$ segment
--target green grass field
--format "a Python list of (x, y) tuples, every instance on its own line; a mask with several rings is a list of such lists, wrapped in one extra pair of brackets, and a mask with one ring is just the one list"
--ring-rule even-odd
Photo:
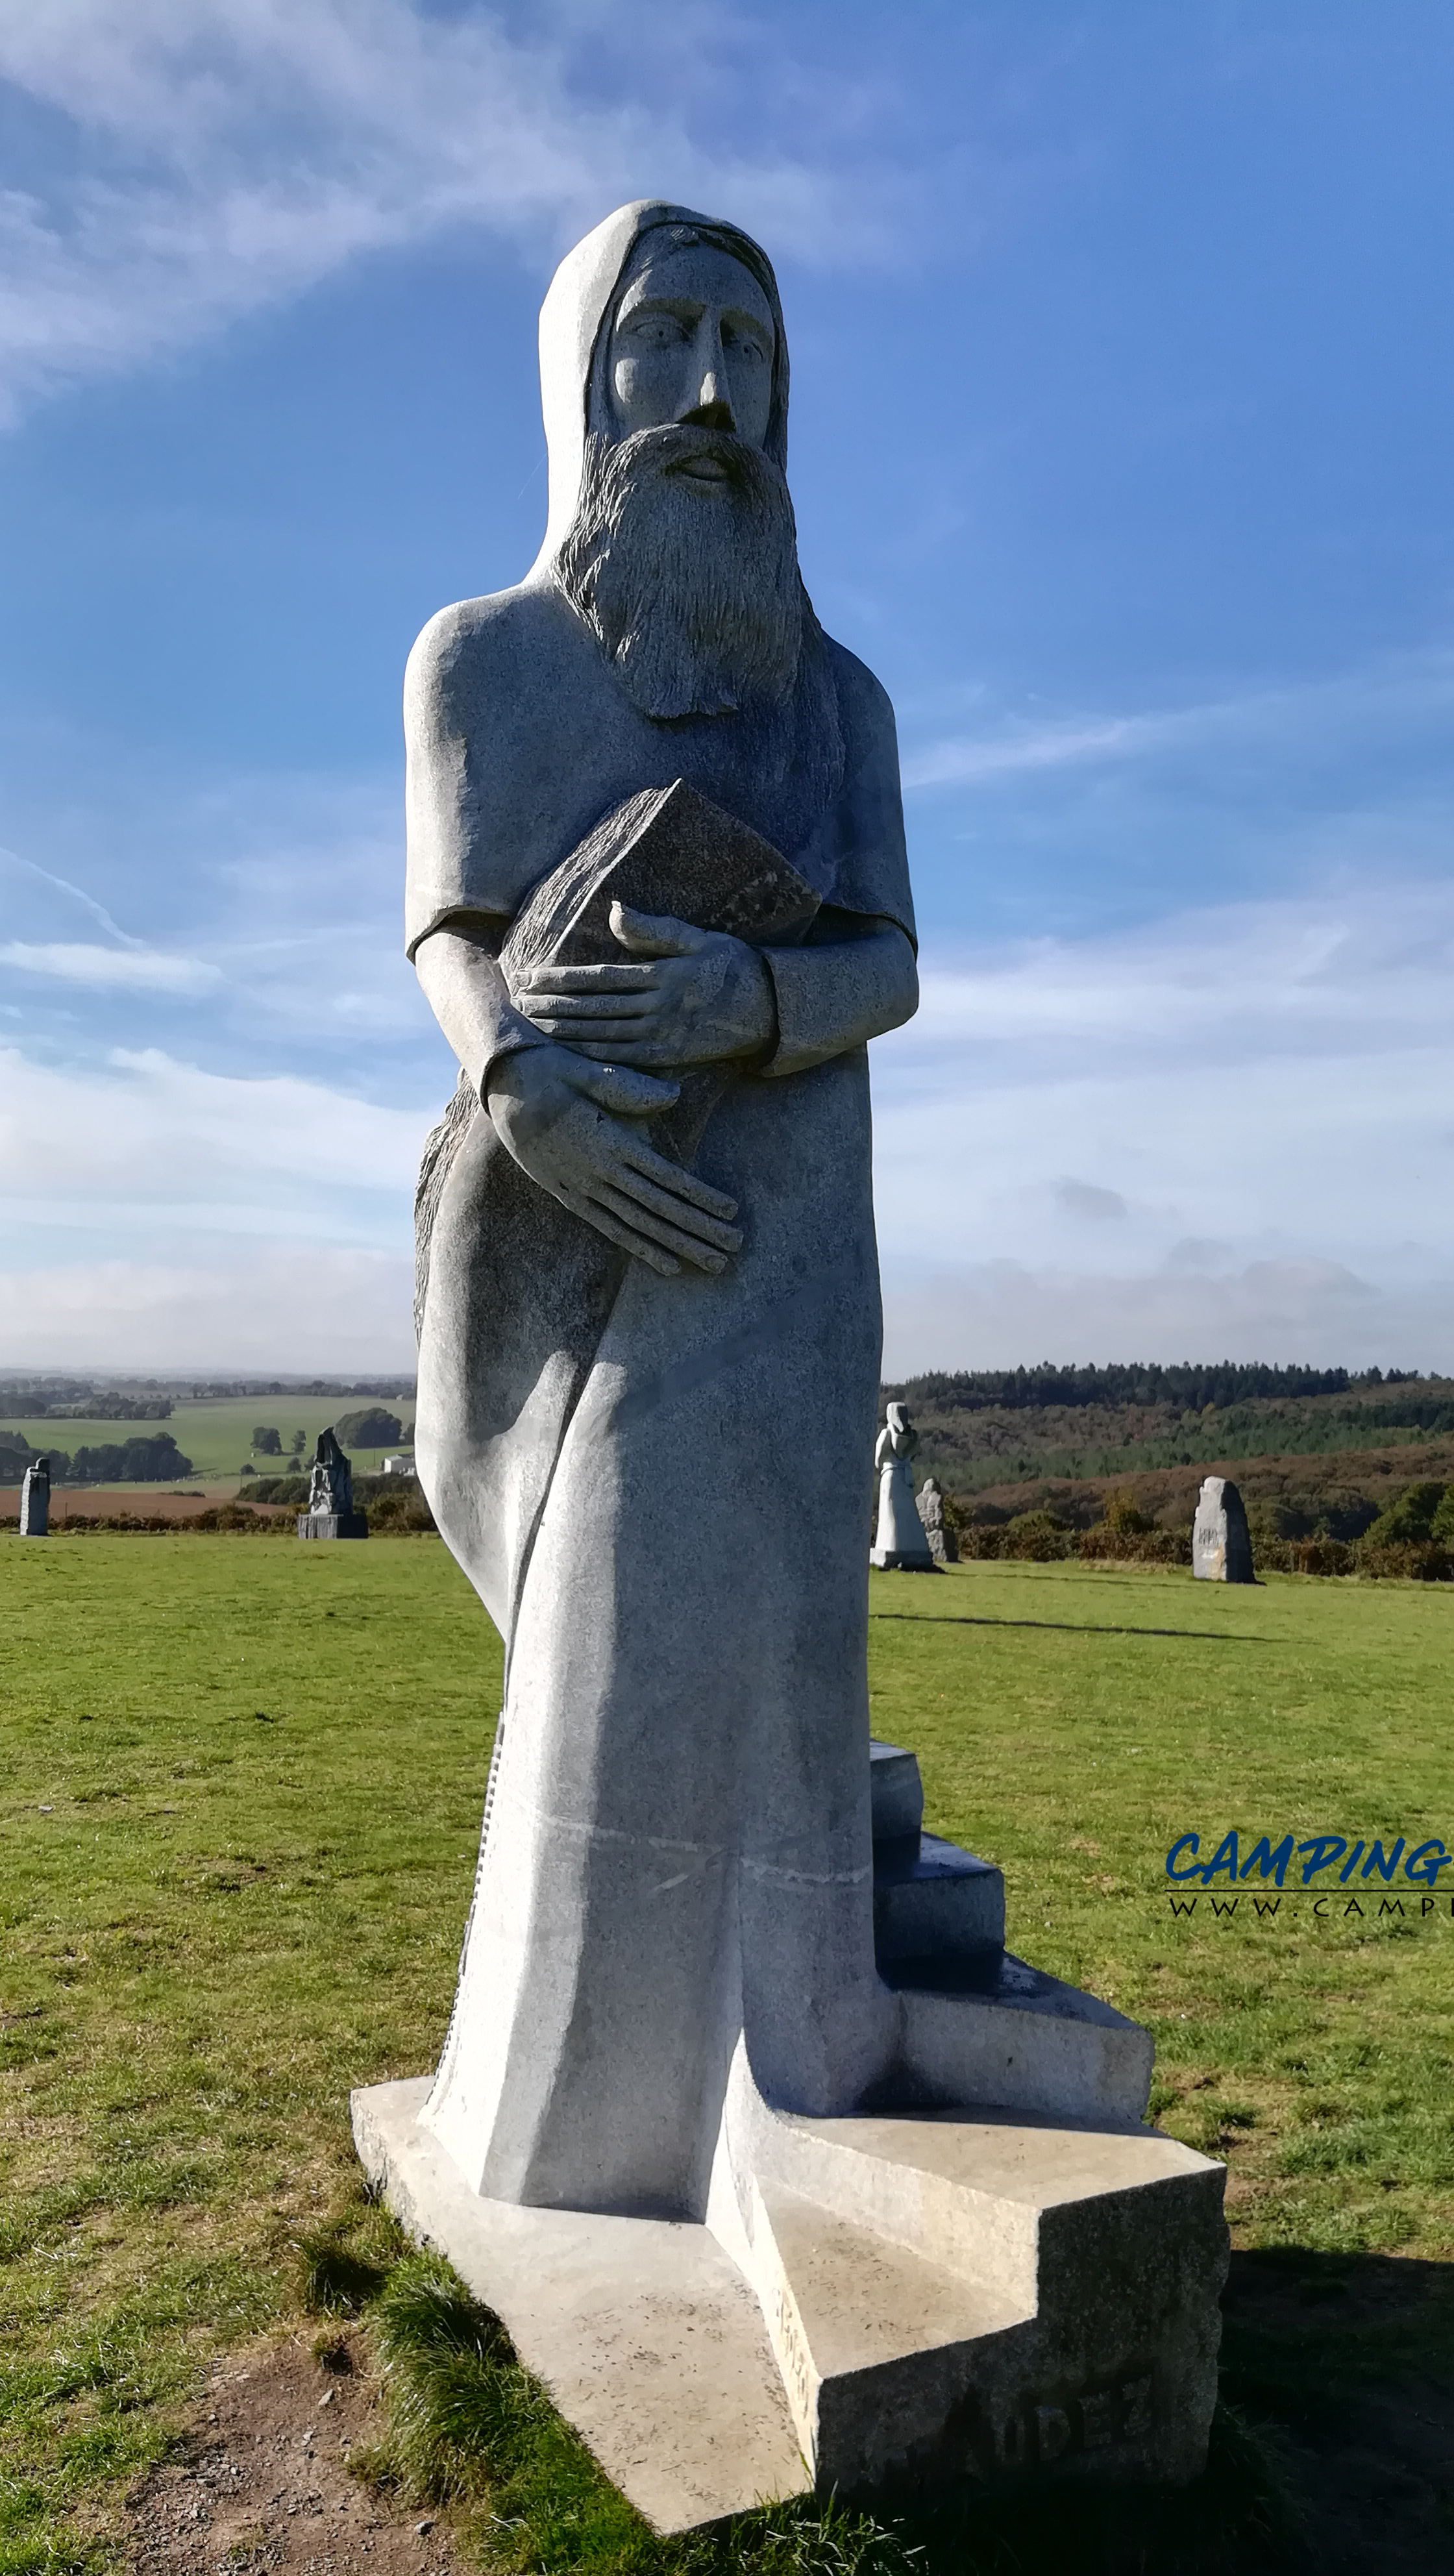
[[(15, 2576), (102, 2560), (117, 2541), (124, 2487), (165, 2446), (212, 2356), (304, 2314), (310, 2249), (378, 2224), (360, 2204), (345, 2109), (350, 2085), (425, 2070), (446, 2026), (501, 1674), (495, 1635), (444, 1549), (430, 1538), (334, 1548), (253, 1547), (229, 1538), (0, 1538), (2, 1669), (0, 2114), (0, 2570)], [(983, 1564), (938, 1580), (875, 1577), (871, 1645), (875, 1732), (919, 1750), (931, 1824), (1005, 1865), (1012, 1947), (1151, 2024), (1163, 2125), (1227, 2158), (1238, 2273), (1227, 2346), (1229, 2394), (1308, 2496), (1355, 2413), (1410, 2388), (1454, 2414), (1454, 1934), (1448, 1878), (1429, 1915), (1406, 1882), (1402, 1915), (1312, 1914), (1313, 1891), (1285, 1890), (1280, 1914), (1171, 1912), (1163, 1855), (1176, 1836), (1196, 1830), (1208, 1855), (1225, 1831), (1454, 1839), (1449, 1707), (1454, 1598), (1434, 1587), (1272, 1580), (1255, 1591), (1216, 1591), (1175, 1573)], [(512, 2564), (666, 2567), (672, 2553), (615, 2526), (612, 2542), (515, 2558)], [(1150, 2555), (1125, 2564), (1178, 2570), (1192, 2559)]]
[[(192, 1460), (197, 1483), (233, 1489), (239, 1482), (253, 1429), (262, 1424), (279, 1430), (283, 1452), (289, 1453), (295, 1433), (303, 1433), (305, 1457), (311, 1457), (319, 1432), (345, 1413), (363, 1409), (366, 1399), (337, 1395), (325, 1398), (255, 1396), (176, 1402), (168, 1420), (128, 1423), (100, 1420), (31, 1418), (6, 1420), (0, 1428), (23, 1436), (37, 1450), (50, 1446), (71, 1455), (83, 1446), (120, 1444), (130, 1437), (171, 1433), (179, 1450)], [(415, 1412), (412, 1398), (389, 1399), (382, 1406), (408, 1428)], [(377, 1472), (385, 1450), (357, 1450), (350, 1453), (360, 1472)], [(279, 1472), (287, 1462), (255, 1452), (251, 1462), (261, 1472)]]

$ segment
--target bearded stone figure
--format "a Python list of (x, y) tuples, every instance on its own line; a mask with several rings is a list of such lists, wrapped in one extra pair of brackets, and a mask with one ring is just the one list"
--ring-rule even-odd
[(408, 949), (462, 1072), (420, 1172), (417, 1466), (441, 1532), (505, 1638), (505, 1694), (453, 2017), (436, 2073), (354, 2094), (359, 2152), (411, 2231), (445, 2248), (619, 2482), (661, 2529), (683, 2529), (765, 2498), (921, 2470), (1078, 2473), (1082, 2450), (1123, 2474), (1192, 2475), (1201, 2463), (1215, 2380), (1220, 2168), (1142, 2130), (1152, 2046), (1135, 2024), (1003, 1953), (1000, 1873), (915, 1826), (923, 1802), (912, 1752), (878, 1749), (913, 1794), (892, 1813), (871, 1794), (864, 1510), (881, 1353), (866, 1043), (916, 1008), (915, 950), (892, 710), (874, 676), (821, 630), (801, 582), (785, 473), (789, 362), (777, 286), (762, 250), (731, 226), (652, 200), (612, 214), (560, 266), (540, 317), (550, 516), (539, 559), (517, 587), (442, 611), (408, 666)]
[[(446, 1131), (428, 1179), (416, 1458), (440, 1527), (507, 1640), (505, 1712), (457, 2012), (426, 2118), (481, 2191), (528, 2202), (682, 2216), (702, 2213), (730, 2059), (740, 2033), (766, 2096), (794, 2110), (845, 2111), (889, 2071), (894, 2012), (873, 1971), (861, 1486), (875, 1415), (880, 1332), (865, 1042), (915, 1008), (914, 943), (891, 708), (871, 674), (820, 629), (801, 582), (785, 468), (789, 360), (771, 267), (739, 232), (651, 202), (612, 215), (561, 266), (541, 318), (551, 518), (539, 560), (519, 588), (443, 611), (419, 639), (408, 671), (409, 943), (424, 988), (461, 1063), (469, 1123)], [(817, 898), (806, 937), (778, 948), (617, 907), (617, 964), (502, 972), (500, 953), (526, 895), (623, 799), (679, 779), (772, 844)], [(651, 1122), (700, 1067), (733, 1073), (691, 1164), (657, 1150)], [(787, 1449), (799, 1464), (791, 1496), (771, 1465)]]

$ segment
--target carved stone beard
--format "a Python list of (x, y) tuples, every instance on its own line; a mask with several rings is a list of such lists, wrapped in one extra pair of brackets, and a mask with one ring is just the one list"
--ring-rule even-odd
[[(730, 432), (673, 425), (648, 429), (611, 445), (595, 431), (587, 436), (580, 505), (555, 567), (560, 585), (597, 636), (630, 699), (644, 715), (659, 721), (769, 711), (788, 700), (797, 677), (807, 605), (798, 568), (795, 523), (785, 478), (774, 461)], [(701, 457), (720, 463), (725, 480), (695, 481), (681, 468)]]

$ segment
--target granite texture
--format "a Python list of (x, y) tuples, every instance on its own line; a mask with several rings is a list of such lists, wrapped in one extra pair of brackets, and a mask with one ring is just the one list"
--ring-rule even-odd
[(1196, 1579), (1252, 1585), (1256, 1580), (1251, 1541), (1245, 1508), (1235, 1483), (1217, 1476), (1204, 1479), (1198, 1499), (1193, 1534), (1192, 1569)]
[[(622, 2484), (662, 2528), (683, 2528), (763, 2494), (984, 2463), (1188, 2475), (1204, 2450), (1216, 2282), (1219, 2170), (1141, 2132), (1152, 2046), (1135, 2023), (1004, 1953), (1001, 1873), (925, 1833), (917, 1764), (903, 1748), (869, 1750), (864, 1492), (881, 1357), (866, 1044), (915, 1008), (913, 936), (892, 713), (876, 680), (817, 627), (798, 576), (785, 489), (788, 358), (773, 273), (756, 244), (684, 209), (646, 202), (613, 215), (564, 262), (542, 312), (542, 388), (552, 484), (546, 546), (523, 584), (440, 613), (408, 671), (408, 943), (461, 1075), (421, 1171), (416, 1463), (440, 1530), (506, 1640), (505, 1691), (453, 2017), (432, 2083), (355, 2097), (359, 2150), (409, 2227), (443, 2246)], [(914, 1431), (896, 1405), (881, 1443), (877, 1562), (935, 1570), (909, 1478)], [(1029, 2183), (972, 2181), (1006, 2120)], [(1037, 2122), (1115, 2131), (1095, 2153), (1045, 2143)], [(1055, 2275), (1053, 2207), (1094, 2206)], [(953, 2174), (937, 2179), (941, 2112), (966, 2122)], [(793, 900), (755, 915), (745, 890), (766, 880)]]
[(937, 1565), (958, 1563), (958, 1549), (955, 1534), (945, 1518), (943, 1492), (936, 1478), (930, 1475), (920, 1490), (917, 1500), (918, 1516), (931, 1552)]
[[(658, 723), (642, 712), (558, 577), (559, 546), (576, 517), (587, 427), (615, 435), (605, 364), (620, 284), (640, 243), (676, 253), (684, 210), (646, 205), (611, 219), (564, 265), (541, 319), (553, 539), (523, 585), (442, 613), (419, 640), (407, 680), (409, 942), (465, 1073), (448, 1153), (432, 1158), (415, 1454), (437, 1523), (507, 1640), (505, 1717), (455, 2013), (426, 2117), (477, 2188), (524, 2202), (700, 2218), (731, 2055), (743, 2028), (768, 2095), (805, 2110), (843, 2108), (889, 2072), (897, 2042), (897, 2009), (876, 1972), (867, 1772), (866, 1583), (859, 1497), (876, 1404), (880, 1338), (866, 1038), (908, 1016), (916, 994), (893, 716), (878, 682), (806, 617), (797, 676), (780, 707)], [(527, 1171), (497, 1083), (543, 1036), (509, 952), (512, 927), (540, 884), (625, 800), (679, 782), (751, 829), (811, 888), (817, 909), (795, 944), (760, 950), (770, 998), (767, 1040), (741, 1060), (691, 1162), (741, 1233), (713, 1267), (658, 1268), (583, 1227), (578, 1202)], [(773, 381), (764, 452), (785, 454), (787, 350), (772, 290)], [(720, 392), (688, 369), (673, 415), (721, 415)], [(764, 1438), (795, 1477), (764, 1478)], [(747, 244), (750, 305), (767, 263)]]

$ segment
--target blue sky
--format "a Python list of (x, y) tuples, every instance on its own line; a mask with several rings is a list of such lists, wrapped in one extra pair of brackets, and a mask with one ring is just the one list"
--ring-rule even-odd
[(1452, 18), (1441, 0), (1176, 0), (877, 6), (411, 5), (411, 0), (47, 0), (0, 23), (0, 1364), (333, 1369), (408, 1365), (409, 1192), (420, 1139), (450, 1089), (451, 1065), (399, 953), (401, 664), (435, 606), (515, 579), (534, 555), (545, 508), (534, 320), (554, 259), (613, 203), (661, 191), (747, 223), (778, 261), (794, 358), (790, 467), (805, 571), (821, 617), (882, 676), (898, 708), (926, 985), (920, 1020), (876, 1049), (877, 1183), (892, 1367), (1224, 1354), (1454, 1367), (1454, 737)]

